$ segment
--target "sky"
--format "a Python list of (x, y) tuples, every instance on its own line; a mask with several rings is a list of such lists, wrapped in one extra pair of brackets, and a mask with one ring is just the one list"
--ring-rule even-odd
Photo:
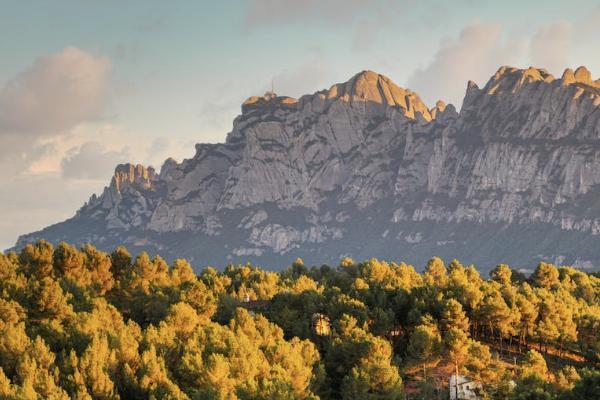
[(272, 81), (277, 94), (298, 97), (347, 80), (356, 73), (369, 68), (390, 77), (397, 84), (417, 92), (430, 107), (440, 99), (459, 108), (469, 79), (482, 86), (501, 65), (543, 67), (559, 77), (566, 67), (588, 66), (596, 80), (600, 77), (600, 0), (491, 1), (481, 0), (432, 1), (422, 0), (247, 0), (150, 2), (131, 0), (65, 0), (15, 1), (0, 0), (0, 173), (0, 250), (14, 245), (18, 236), (69, 218), (94, 193), (100, 193), (108, 183), (117, 163), (130, 162), (159, 167), (168, 156), (180, 160), (194, 156), (194, 143), (223, 142), (244, 99), (270, 90)]

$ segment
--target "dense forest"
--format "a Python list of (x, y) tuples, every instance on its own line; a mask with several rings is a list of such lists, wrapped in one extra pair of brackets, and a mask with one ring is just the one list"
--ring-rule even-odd
[(279, 274), (248, 265), (228, 266), (221, 272), (208, 266), (196, 274), (188, 262), (180, 258), (169, 265), (160, 257), (142, 253), (133, 258), (123, 246), (108, 255), (87, 244), (79, 249), (64, 243), (55, 247), (43, 240), (16, 253), (0, 254), (0, 398), (9, 399), (447, 399), (449, 377), (455, 370), (482, 383), (481, 399), (600, 399), (600, 278), (576, 269), (540, 263), (529, 278), (505, 265), (498, 265), (487, 279), (473, 267), (432, 257), (421, 274), (411, 265), (374, 259), (359, 263), (346, 258), (337, 266), (308, 267), (299, 259)]

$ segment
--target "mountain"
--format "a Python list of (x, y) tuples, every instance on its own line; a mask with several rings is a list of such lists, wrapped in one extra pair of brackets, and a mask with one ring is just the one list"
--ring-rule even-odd
[(168, 258), (184, 255), (198, 266), (249, 261), (273, 268), (287, 265), (299, 255), (308, 263), (327, 262), (335, 265), (343, 255), (359, 259), (374, 257), (409, 261), (420, 267), (433, 255), (476, 264), (485, 270), (502, 261), (518, 268), (531, 268), (541, 259), (593, 269), (600, 264), (600, 80), (593, 81), (588, 69), (566, 70), (559, 80), (542, 69), (501, 67), (483, 88), (469, 81), (461, 112), (441, 101), (429, 109), (417, 94), (394, 84), (390, 79), (371, 71), (362, 71), (348, 81), (297, 99), (269, 93), (245, 101), (224, 144), (197, 144), (195, 156), (180, 163), (168, 158), (158, 173), (150, 167), (127, 164), (118, 166), (110, 183), (99, 197), (95, 195), (70, 219), (19, 238), (16, 247), (43, 238), (51, 241), (88, 242), (109, 250), (122, 243), (132, 250), (156, 251)]

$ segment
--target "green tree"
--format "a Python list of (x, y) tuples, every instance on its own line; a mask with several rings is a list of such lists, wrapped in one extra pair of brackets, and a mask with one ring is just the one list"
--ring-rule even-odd
[(53, 272), (53, 253), (54, 249), (51, 244), (43, 240), (42, 240), (34, 244), (28, 244), (24, 247), (19, 255), (19, 259), (20, 269), (29, 275), (35, 276), (35, 278), (40, 279), (51, 276)]
[(600, 371), (596, 370), (588, 370), (583, 371), (581, 378), (574, 386), (570, 392), (566, 392), (561, 396), (561, 400), (572, 400), (595, 399), (600, 398)]
[(435, 365), (439, 360), (441, 349), (441, 336), (436, 325), (426, 320), (421, 324), (416, 326), (410, 337), (407, 350), (408, 357), (414, 362), (420, 365)]
[(543, 262), (540, 262), (532, 276), (533, 281), (537, 286), (545, 288), (550, 289), (554, 287), (559, 284), (559, 271), (554, 265)]
[(334, 394), (338, 389), (342, 399), (399, 399), (403, 395), (402, 382), (397, 368), (392, 363), (392, 349), (388, 342), (383, 339), (374, 336), (357, 327), (355, 318), (345, 315), (339, 326), (337, 335), (334, 339), (326, 360), (326, 367), (331, 377)]
[(447, 272), (446, 268), (443, 261), (438, 257), (432, 257), (428, 262), (425, 271), (424, 276), (425, 282), (429, 285), (433, 285), (437, 286), (441, 288), (445, 287), (448, 281)]
[(508, 265), (504, 264), (498, 264), (490, 273), (490, 277), (495, 281), (505, 286), (509, 286), (511, 283), (512, 271)]
[(454, 327), (444, 333), (444, 352), (449, 361), (460, 369), (464, 366), (468, 359), (470, 342), (467, 335), (463, 330)]
[(442, 316), (442, 326), (443, 331), (448, 331), (452, 329), (458, 329), (468, 333), (469, 327), (469, 320), (464, 311), (461, 304), (457, 301), (453, 299), (450, 299), (445, 302), (443, 311)]
[(543, 381), (546, 380), (548, 374), (548, 370), (546, 362), (544, 358), (541, 354), (534, 350), (530, 350), (526, 355), (524, 362), (521, 367), (521, 377), (524, 378), (534, 376)]
[(111, 253), (111, 257), (112, 271), (116, 279), (123, 279), (126, 275), (131, 269), (132, 259), (131, 255), (128, 251), (124, 246), (119, 246)]

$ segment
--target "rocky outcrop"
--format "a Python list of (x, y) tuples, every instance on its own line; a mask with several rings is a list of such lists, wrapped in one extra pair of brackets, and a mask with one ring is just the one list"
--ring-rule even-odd
[(128, 230), (134, 227), (145, 227), (153, 214), (159, 201), (158, 188), (162, 186), (155, 171), (151, 166), (147, 168), (141, 165), (125, 164), (120, 164), (116, 168), (109, 186), (105, 188), (100, 197), (93, 195), (90, 199), (77, 213), (76, 217), (86, 215), (106, 222), (106, 229), (121, 229)]
[[(72, 219), (19, 239), (18, 246), (40, 237), (77, 242), (93, 241), (107, 248), (121, 241), (133, 247), (192, 258), (200, 263), (251, 260), (282, 266), (293, 253), (315, 261), (335, 262), (341, 255), (400, 258), (419, 263), (431, 255), (446, 254), (479, 263), (496, 254), (494, 261), (525, 263), (541, 257), (589, 266), (600, 264), (600, 251), (589, 247), (600, 242), (600, 141), (600, 84), (585, 67), (567, 71), (558, 79), (542, 69), (501, 67), (482, 89), (470, 81), (460, 112), (441, 101), (429, 109), (414, 92), (398, 87), (386, 77), (367, 70), (331, 88), (296, 99), (269, 93), (247, 99), (224, 144), (197, 144), (195, 156), (180, 163), (169, 158), (158, 173), (142, 166), (120, 165), (102, 196), (91, 198)], [(501, 249), (513, 242), (510, 252)]]

